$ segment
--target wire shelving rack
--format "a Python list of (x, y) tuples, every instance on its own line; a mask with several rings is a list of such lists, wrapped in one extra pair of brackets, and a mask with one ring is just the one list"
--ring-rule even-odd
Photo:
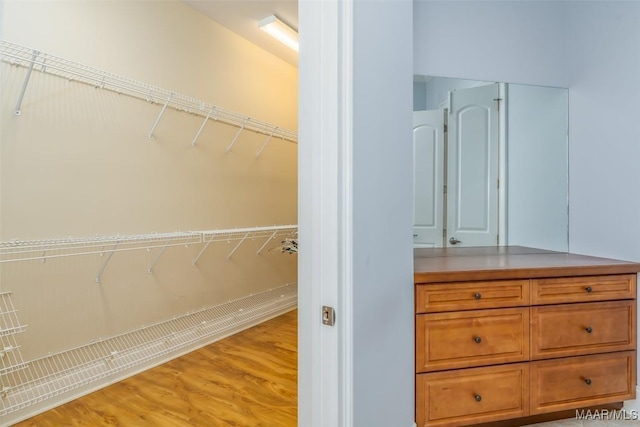
[(154, 133), (165, 111), (169, 107), (203, 117), (204, 120), (190, 143), (194, 147), (208, 120), (219, 121), (239, 128), (226, 150), (230, 151), (242, 131), (246, 130), (268, 136), (256, 154), (258, 158), (273, 137), (290, 142), (297, 143), (298, 138), (295, 132), (215, 105), (192, 97), (82, 64), (10, 42), (0, 40), (0, 56), (3, 61), (16, 66), (26, 68), (26, 74), (14, 110), (15, 115), (22, 115), (22, 102), (26, 93), (30, 77), (33, 71), (45, 73), (126, 95), (163, 106), (149, 132), (149, 138), (153, 139)]

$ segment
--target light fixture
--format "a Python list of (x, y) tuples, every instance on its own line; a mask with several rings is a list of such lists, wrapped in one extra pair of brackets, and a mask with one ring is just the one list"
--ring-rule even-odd
[(258, 27), (272, 36), (290, 48), (298, 52), (299, 48), (297, 32), (279, 19), (274, 14), (259, 21)]

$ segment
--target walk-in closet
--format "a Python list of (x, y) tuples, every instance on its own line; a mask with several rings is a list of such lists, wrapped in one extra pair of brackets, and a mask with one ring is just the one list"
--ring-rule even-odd
[(297, 308), (297, 67), (225, 28), (186, 2), (176, 1), (104, 1), (0, 2), (0, 98), (0, 425), (10, 425)]

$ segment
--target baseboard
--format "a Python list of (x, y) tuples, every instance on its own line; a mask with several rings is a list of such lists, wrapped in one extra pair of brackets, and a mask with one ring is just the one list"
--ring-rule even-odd
[[(3, 391), (0, 403), (0, 426), (9, 426), (147, 370), (292, 310), (297, 307), (297, 285), (291, 284), (192, 313), (135, 331), (107, 339), (117, 341), (124, 337), (129, 338), (122, 341), (132, 342), (130, 337), (135, 336), (138, 340), (135, 347), (114, 352), (107, 357), (66, 369), (61, 373), (56, 373), (13, 389)], [(26, 362), (26, 364), (35, 366), (47, 358)], [(141, 342), (142, 331), (145, 331), (144, 337), (150, 336), (148, 343)], [(85, 347), (81, 347), (68, 352), (81, 352)], [(159, 331), (165, 331), (165, 336), (161, 336)], [(95, 379), (88, 378), (89, 371)], [(99, 375), (94, 374), (99, 367)]]

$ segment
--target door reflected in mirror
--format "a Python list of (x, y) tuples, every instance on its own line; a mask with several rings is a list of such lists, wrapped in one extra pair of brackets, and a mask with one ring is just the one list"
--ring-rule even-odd
[(484, 246), (524, 246), (568, 252), (568, 95), (566, 89), (435, 77), (414, 76), (414, 247)]

